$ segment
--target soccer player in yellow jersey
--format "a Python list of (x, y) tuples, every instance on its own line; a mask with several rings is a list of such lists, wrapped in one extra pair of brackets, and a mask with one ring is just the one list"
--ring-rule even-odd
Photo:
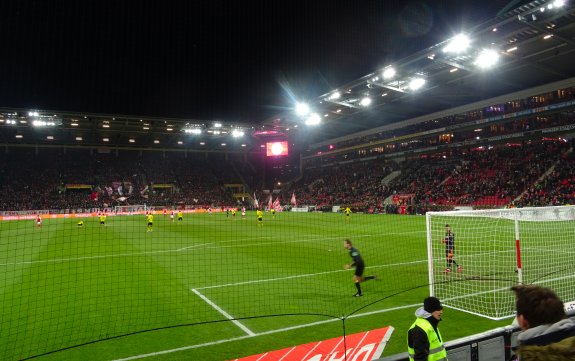
[(152, 213), (150, 213), (147, 217), (147, 232), (153, 232), (153, 218), (154, 218)]
[(179, 211), (177, 215), (178, 219), (178, 222), (182, 222), (183, 218), (183, 212), (181, 211)]
[(106, 214), (102, 213), (99, 218), (100, 222), (101, 227), (102, 226), (106, 226), (106, 216), (107, 218)]
[(258, 222), (258, 226), (263, 226), (263, 212), (261, 210), (257, 210), (256, 213)]
[(350, 216), (352, 212), (350, 208), (348, 207), (346, 207), (344, 211), (345, 215), (346, 222), (349, 222), (350, 220)]
[(273, 207), (271, 210), (272, 218), (275, 219), (275, 215), (276, 211)]
[(83, 227), (84, 225), (84, 223), (81, 219), (77, 224), (78, 227)]
[(232, 218), (235, 222), (236, 216), (236, 211), (237, 213), (236, 209), (232, 209), (231, 212), (232, 214)]

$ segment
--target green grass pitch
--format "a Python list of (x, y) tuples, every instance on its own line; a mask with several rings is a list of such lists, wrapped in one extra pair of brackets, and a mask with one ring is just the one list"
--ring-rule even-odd
[[(353, 333), (390, 325), (396, 328), (383, 354), (388, 355), (406, 351), (405, 334), (414, 319), (413, 313), (429, 293), (425, 223), (424, 216), (364, 215), (355, 213), (348, 219), (341, 214), (289, 213), (265, 214), (263, 226), (258, 226), (254, 212), (249, 212), (245, 221), (239, 213), (234, 219), (222, 213), (186, 214), (180, 223), (162, 215), (155, 215), (153, 232), (147, 232), (144, 215), (108, 217), (106, 226), (101, 226), (97, 218), (86, 218), (84, 227), (77, 227), (77, 219), (44, 219), (41, 229), (32, 221), (0, 221), (0, 360), (15, 360), (32, 358), (39, 360), (118, 360), (147, 354), (146, 360), (225, 360), (339, 336), (344, 332)], [(496, 322), (455, 310), (445, 309), (441, 327), (444, 337), (449, 340), (509, 324), (510, 320)], [(352, 261), (342, 244), (345, 238), (351, 239), (364, 258), (367, 267), (365, 274), (376, 274), (380, 279), (362, 283), (364, 297), (354, 299), (353, 270), (344, 270), (343, 265)]]

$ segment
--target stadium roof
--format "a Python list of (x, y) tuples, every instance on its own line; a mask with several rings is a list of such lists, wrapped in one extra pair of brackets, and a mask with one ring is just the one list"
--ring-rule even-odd
[[(0, 144), (102, 146), (153, 149), (183, 148), (194, 151), (242, 151), (259, 148), (261, 140), (288, 136), (298, 144), (313, 144), (324, 143), (334, 138), (366, 131), (417, 117), (564, 79), (575, 77), (575, 40), (575, 4), (556, 0), (535, 0), (463, 32), (469, 40), (467, 49), (458, 53), (445, 51), (452, 48), (449, 39), (394, 62), (308, 101), (311, 113), (316, 112), (320, 122), (319, 126), (306, 126), (306, 117), (300, 117), (290, 111), (279, 114), (257, 125), (203, 120), (157, 118), (26, 109), (0, 109)], [(477, 61), (477, 56), (487, 48), (500, 58), (491, 68), (482, 68)], [(426, 81), (417, 91), (411, 82), (418, 77)], [(395, 75), (385, 79), (384, 70), (395, 69)], [(365, 107), (362, 103), (368, 97), (371, 103)]]
[[(467, 104), (568, 78), (575, 76), (575, 4), (553, 0), (547, 1), (535, 0), (464, 32), (469, 42), (466, 51), (451, 52), (450, 39), (389, 64), (347, 84), (342, 85), (308, 102), (310, 113), (315, 112), (322, 122), (305, 133), (308, 143), (326, 142), (330, 139), (359, 132), (364, 135), (367, 130)], [(299, 117), (293, 112), (282, 114), (268, 121), (278, 123), (278, 117), (283, 124), (304, 124), (307, 117)], [(499, 59), (490, 67), (482, 67), (483, 63), (478, 61), (479, 54), (487, 50), (491, 51), (486, 60)], [(423, 79), (426, 83), (419, 89), (415, 89), (411, 82), (417, 78)], [(387, 70), (393, 68), (395, 74), (387, 79)], [(365, 98), (369, 98), (369, 106), (361, 105)]]

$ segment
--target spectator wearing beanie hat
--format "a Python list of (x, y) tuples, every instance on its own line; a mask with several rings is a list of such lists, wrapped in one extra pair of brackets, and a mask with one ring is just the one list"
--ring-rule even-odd
[(443, 344), (443, 339), (438, 328), (438, 324), (441, 319), (443, 306), (438, 298), (434, 297), (426, 297), (423, 303), (423, 307), (418, 308), (415, 313), (416, 319), (408, 331), (408, 351), (410, 360), (419, 361), (434, 361), (447, 360), (447, 353)]

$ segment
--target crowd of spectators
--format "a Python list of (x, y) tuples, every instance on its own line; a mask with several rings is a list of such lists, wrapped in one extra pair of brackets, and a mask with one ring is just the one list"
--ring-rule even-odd
[(169, 156), (161, 154), (147, 154), (143, 156), (135, 152), (91, 154), (86, 150), (64, 151), (44, 150), (37, 152), (33, 150), (20, 150), (5, 153), (0, 158), (0, 191), (3, 195), (0, 199), (0, 211), (38, 210), (66, 210), (91, 209), (140, 204), (156, 207), (182, 207), (186, 205), (209, 207), (216, 207), (236, 204), (231, 192), (224, 187), (224, 183), (238, 183), (238, 177), (225, 166), (225, 162), (211, 162), (195, 159), (188, 159), (181, 154)]
[[(483, 147), (439, 153), (404, 162), (400, 164), (384, 164), (379, 160), (311, 169), (302, 180), (289, 188), (288, 192), (296, 192), (299, 203), (321, 207), (327, 205), (345, 205), (360, 210), (374, 209), (393, 213), (401, 211), (402, 206), (409, 207), (412, 213), (420, 213), (432, 206), (448, 206), (463, 205), (479, 207), (491, 207), (508, 205), (528, 190), (523, 200), (518, 201), (516, 205), (538, 205), (563, 204), (571, 202), (575, 184), (575, 178), (570, 176), (575, 163), (570, 155), (571, 143), (556, 140), (507, 144), (494, 147)], [(387, 184), (381, 182), (393, 169), (402, 172)], [(546, 174), (558, 161), (556, 168), (550, 175)]]
[[(575, 161), (570, 142), (564, 142), (557, 139), (453, 150), (422, 156), (399, 163), (379, 158), (307, 169), (299, 180), (282, 185), (280, 196), (282, 204), (288, 204), (292, 194), (296, 194), (298, 204), (318, 207), (348, 206), (357, 211), (399, 212), (404, 207), (410, 207), (411, 212), (422, 213), (431, 206), (502, 206), (516, 200), (516, 206), (533, 206), (567, 204), (575, 202)], [(79, 150), (66, 154), (55, 151), (37, 152), (30, 150), (4, 153), (0, 158), (0, 211), (10, 211), (44, 209), (59, 210), (89, 209), (140, 204), (156, 207), (222, 207), (239, 205), (232, 192), (225, 184), (243, 184), (243, 178), (236, 169), (246, 169), (246, 163), (237, 168), (231, 165), (223, 158), (216, 161), (200, 157), (187, 157), (182, 153), (165, 154), (157, 153), (141, 155), (135, 152), (92, 154)], [(260, 202), (265, 204), (269, 193), (263, 194), (259, 187), (247, 184), (244, 189), (253, 189)], [(241, 205), (252, 205), (248, 200)], [(386, 177), (395, 171), (395, 177)]]
[(537, 206), (556, 205), (575, 204), (575, 154), (571, 151), (562, 154), (561, 158), (550, 174), (545, 178), (529, 187), (527, 191), (519, 201), (519, 205), (524, 206)]

